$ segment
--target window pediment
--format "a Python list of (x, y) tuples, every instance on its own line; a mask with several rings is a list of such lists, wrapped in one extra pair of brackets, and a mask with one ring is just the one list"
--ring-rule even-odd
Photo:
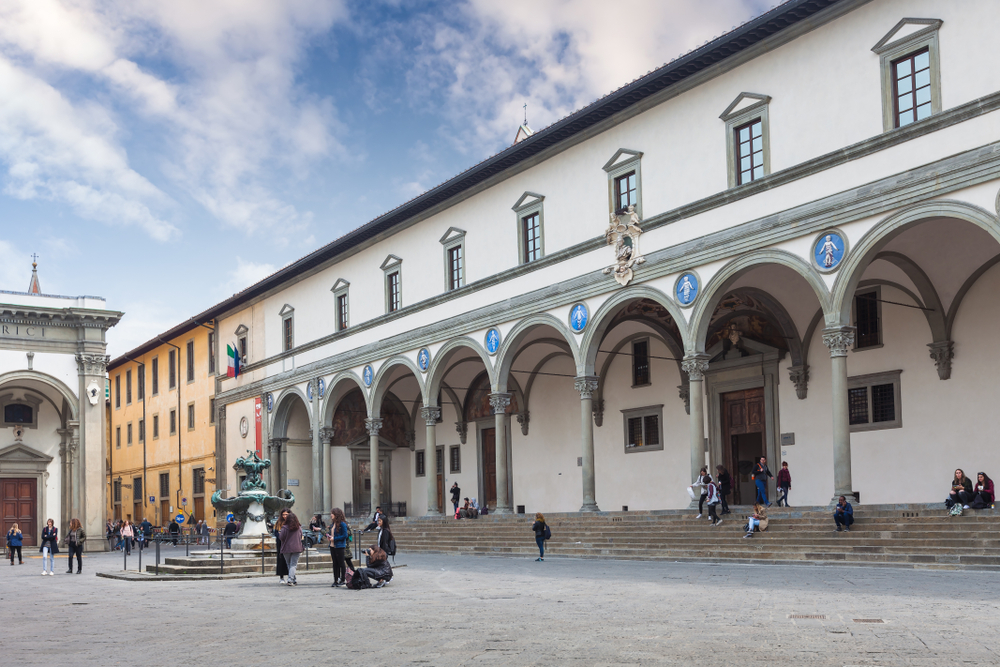
[(643, 152), (620, 148), (602, 168), (607, 172), (610, 172), (625, 164), (638, 160), (643, 156)]
[(466, 231), (456, 227), (450, 227), (440, 239), (440, 243), (447, 244), (462, 239), (466, 235)]
[(512, 207), (512, 210), (517, 211), (524, 208), (538, 204), (544, 201), (545, 197), (543, 195), (529, 191), (525, 191)]
[(346, 289), (350, 286), (349, 282), (341, 278), (339, 278), (335, 283), (331, 289), (332, 292), (335, 292)]
[(383, 270), (389, 269), (398, 265), (402, 262), (401, 258), (390, 253), (383, 262), (380, 267)]
[(278, 314), (283, 317), (291, 314), (295, 311), (293, 307), (286, 303), (282, 308)]
[(247, 335), (249, 330), (247, 326), (241, 323), (235, 332), (236, 336), (243, 336)]
[(878, 55), (897, 48), (912, 40), (917, 41), (936, 31), (943, 25), (943, 21), (939, 19), (913, 18), (902, 18), (871, 50)]
[(720, 119), (727, 122), (739, 115), (751, 110), (756, 109), (770, 102), (771, 97), (767, 95), (745, 92), (741, 92), (725, 110), (720, 114)]

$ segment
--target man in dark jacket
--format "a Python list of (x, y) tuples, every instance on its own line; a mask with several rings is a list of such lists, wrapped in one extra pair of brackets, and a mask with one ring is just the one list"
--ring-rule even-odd
[(176, 519), (177, 518), (172, 518), (170, 523), (168, 527), (168, 531), (172, 538), (173, 538), (172, 542), (175, 547), (177, 545), (178, 537), (180, 533), (180, 526)]
[(460, 495), (461, 491), (456, 481), (451, 488), (451, 499), (454, 507), (453, 510), (453, 514), (457, 514), (458, 510), (458, 506), (460, 501)]
[(380, 506), (377, 506), (374, 513), (373, 518), (370, 524), (368, 524), (362, 532), (368, 532), (374, 530), (378, 527), (378, 520), (384, 516)]
[(767, 492), (767, 478), (774, 478), (767, 466), (765, 457), (761, 457), (759, 461), (754, 467), (753, 474), (753, 478), (756, 486), (757, 494), (755, 502), (763, 504), (770, 508), (771, 503), (768, 501)]
[(226, 548), (231, 548), (231, 544), (233, 536), (237, 534), (238, 527), (233, 518), (229, 518), (226, 525), (223, 533), (226, 539)]
[(836, 531), (839, 532), (843, 529), (849, 533), (850, 527), (853, 523), (853, 509), (850, 503), (847, 501), (845, 496), (840, 496), (834, 512), (834, 517), (836, 525)]
[(148, 543), (151, 539), (153, 527), (151, 523), (145, 517), (140, 525), (140, 529), (144, 536), (144, 541)]

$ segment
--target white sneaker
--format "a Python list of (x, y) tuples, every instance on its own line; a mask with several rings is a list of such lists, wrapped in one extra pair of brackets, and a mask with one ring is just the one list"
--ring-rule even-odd
[(964, 505), (964, 509), (970, 509), (970, 506), (968, 505)]
[(724, 522), (721, 519), (717, 521), (716, 526), (720, 525)]
[(286, 582), (285, 578), (283, 577), (282, 576), (279, 580), (279, 584), (285, 584)]
[(43, 576), (44, 576), (48, 573), (47, 572), (43, 570), (44, 571), (40, 574)]
[(696, 519), (698, 519), (702, 518), (703, 515), (702, 514), (698, 514), (696, 517)]

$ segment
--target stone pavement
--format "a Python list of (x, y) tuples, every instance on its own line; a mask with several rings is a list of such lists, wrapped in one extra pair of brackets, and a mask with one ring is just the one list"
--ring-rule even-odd
[[(120, 553), (85, 557), (84, 575), (67, 575), (65, 555), (58, 557), (55, 577), (40, 577), (40, 559), (33, 557), (23, 566), (0, 564), (0, 655), (13, 665), (322, 665), (738, 665), (1000, 665), (1000, 578), (991, 572), (902, 570), (887, 568), (730, 565), (660, 562), (618, 562), (552, 558), (540, 564), (529, 559), (410, 554), (396, 559), (407, 564), (385, 589), (360, 591), (330, 588), (330, 574), (302, 574), (299, 587), (278, 586), (276, 579), (164, 582), (127, 582), (96, 577), (93, 572), (121, 570)], [(879, 620), (883, 623), (857, 623), (854, 619)]]

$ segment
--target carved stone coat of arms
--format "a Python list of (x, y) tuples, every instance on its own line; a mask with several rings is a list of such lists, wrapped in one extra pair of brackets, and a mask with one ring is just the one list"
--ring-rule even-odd
[(631, 204), (627, 209), (620, 214), (611, 212), (609, 227), (605, 233), (607, 244), (614, 246), (616, 263), (604, 270), (604, 274), (613, 274), (614, 279), (622, 286), (626, 285), (634, 278), (633, 266), (644, 263), (646, 259), (639, 253), (639, 238), (642, 233), (639, 218)]

